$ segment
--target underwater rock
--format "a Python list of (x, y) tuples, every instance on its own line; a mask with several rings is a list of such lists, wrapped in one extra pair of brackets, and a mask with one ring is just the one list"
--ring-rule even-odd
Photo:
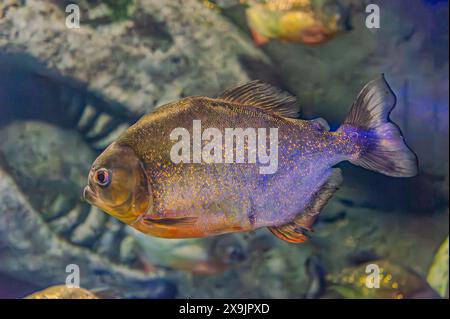
[(167, 281), (162, 271), (147, 273), (138, 259), (138, 248), (133, 240), (125, 231), (125, 225), (116, 222), (102, 212), (81, 201), (80, 195), (89, 159), (94, 157), (94, 153), (75, 131), (65, 130), (42, 122), (15, 122), (0, 129), (0, 153), (2, 161), (0, 196), (0, 272), (40, 285), (64, 283), (67, 277), (66, 266), (73, 263), (80, 267), (82, 284), (88, 288), (119, 288), (123, 296), (142, 297), (168, 297), (174, 290), (173, 283)]
[(80, 1), (81, 16), (79, 29), (68, 29), (65, 24), (66, 19), (65, 6), (71, 1), (58, 1), (59, 6), (52, 1), (31, 0), (8, 8), (0, 20), (0, 52), (16, 55), (28, 55), (39, 61), (42, 65), (30, 64), (35, 71), (55, 78), (68, 77), (86, 86), (88, 90), (115, 102), (122, 103), (135, 113), (145, 113), (166, 102), (186, 96), (200, 94), (217, 94), (229, 86), (247, 81), (249, 76), (240, 61), (241, 57), (258, 62), (269, 63), (264, 54), (252, 46), (251, 41), (242, 36), (236, 28), (215, 12), (208, 9), (196, 0), (175, 0), (171, 1), (147, 0), (137, 0), (133, 2), (132, 14), (124, 19), (117, 21), (110, 16), (104, 6), (95, 1)]
[(0, 152), (9, 172), (19, 184), (23, 192), (27, 194), (36, 209), (47, 214), (46, 218), (51, 219), (57, 216), (58, 211), (64, 210), (64, 205), (70, 205), (79, 200), (80, 187), (85, 181), (83, 174), (90, 169), (88, 162), (95, 158), (95, 154), (76, 132), (59, 128), (42, 122), (14, 122), (7, 126), (0, 129), (1, 138), (0, 143)]

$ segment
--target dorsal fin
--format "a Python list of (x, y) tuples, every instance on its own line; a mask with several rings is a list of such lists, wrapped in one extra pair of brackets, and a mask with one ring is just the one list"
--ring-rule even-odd
[(276, 114), (284, 117), (297, 118), (299, 114), (300, 108), (295, 97), (259, 80), (255, 80), (247, 83), (227, 90), (221, 94), (218, 98), (227, 101), (250, 105), (266, 110), (270, 111)]

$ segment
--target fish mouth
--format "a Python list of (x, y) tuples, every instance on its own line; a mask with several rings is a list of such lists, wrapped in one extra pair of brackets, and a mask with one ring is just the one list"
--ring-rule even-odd
[(83, 190), (82, 196), (84, 201), (85, 201), (90, 204), (94, 205), (94, 204), (96, 197), (95, 193), (89, 185), (87, 185)]

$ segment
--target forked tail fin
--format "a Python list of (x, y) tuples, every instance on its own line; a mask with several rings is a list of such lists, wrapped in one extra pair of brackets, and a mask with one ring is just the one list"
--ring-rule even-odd
[(396, 103), (396, 98), (394, 94), (383, 76), (368, 83), (361, 91), (353, 104), (350, 112), (339, 131), (345, 134), (352, 132), (357, 133), (349, 136), (355, 139), (360, 149), (359, 155), (349, 160), (351, 163), (364, 168), (382, 173), (389, 176), (402, 177), (410, 177), (416, 175), (418, 170), (418, 164), (417, 157), (406, 144), (398, 126), (389, 120), (389, 115)]

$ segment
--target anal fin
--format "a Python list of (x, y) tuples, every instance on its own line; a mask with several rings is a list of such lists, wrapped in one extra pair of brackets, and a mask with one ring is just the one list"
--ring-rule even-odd
[(305, 242), (308, 238), (306, 234), (309, 231), (313, 231), (312, 227), (318, 215), (328, 201), (339, 188), (342, 182), (342, 177), (341, 170), (335, 167), (327, 180), (314, 195), (309, 205), (302, 212), (298, 214), (292, 222), (279, 226), (272, 226), (267, 228), (276, 236), (281, 239), (291, 243), (298, 243)]

